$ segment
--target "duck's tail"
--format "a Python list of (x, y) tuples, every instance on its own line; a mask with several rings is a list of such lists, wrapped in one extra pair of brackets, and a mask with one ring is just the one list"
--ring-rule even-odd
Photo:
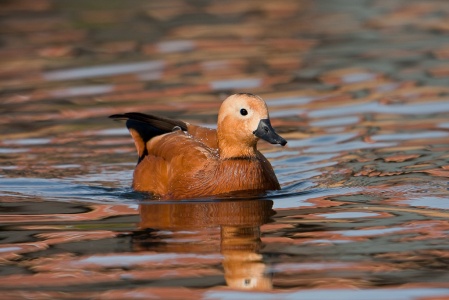
[(170, 119), (136, 112), (130, 112), (128, 113), (111, 115), (109, 118), (127, 120), (126, 125), (130, 132), (134, 140), (139, 157), (139, 162), (148, 154), (146, 148), (146, 143), (153, 137), (173, 131), (175, 129), (179, 128), (184, 131), (187, 131), (187, 125), (184, 121)]

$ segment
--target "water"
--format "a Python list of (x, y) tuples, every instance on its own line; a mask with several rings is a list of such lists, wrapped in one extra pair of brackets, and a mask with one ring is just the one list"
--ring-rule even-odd
[[(229, 2), (170, 1), (163, 5), (139, 0), (125, 3), (41, 0), (2, 3), (2, 34), (0, 79), (0, 288), (4, 299), (314, 299), (449, 299), (449, 163), (449, 112), (447, 20), (449, 5), (440, 1), (331, 1), (278, 1), (274, 4)], [(154, 201), (130, 188), (136, 159), (134, 145), (123, 123), (108, 120), (107, 115), (129, 111), (149, 112), (214, 127), (219, 105), (229, 92), (253, 92), (267, 100), (273, 125), (288, 141), (286, 148), (259, 142), (259, 147), (271, 162), (283, 189), (258, 197), (172, 201)]]

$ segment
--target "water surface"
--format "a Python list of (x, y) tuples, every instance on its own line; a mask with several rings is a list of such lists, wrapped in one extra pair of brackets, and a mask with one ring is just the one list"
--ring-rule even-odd
[[(125, 3), (104, 1), (60, 1), (43, 0), (2, 2), (2, 16), (0, 56), (0, 227), (0, 288), (5, 299), (143, 299), (440, 299), (449, 298), (449, 131), (449, 110), (447, 21), (449, 6), (441, 1), (313, 1), (242, 2), (167, 1), (160, 3), (137, 0)], [(221, 100), (233, 92), (254, 92), (267, 100), (274, 128), (289, 141), (286, 148), (259, 142), (259, 148), (271, 162), (283, 188), (257, 197), (171, 201), (157, 201), (131, 190), (132, 172), (137, 159), (132, 140), (123, 124), (106, 118), (111, 114), (132, 111), (147, 112), (214, 127)]]

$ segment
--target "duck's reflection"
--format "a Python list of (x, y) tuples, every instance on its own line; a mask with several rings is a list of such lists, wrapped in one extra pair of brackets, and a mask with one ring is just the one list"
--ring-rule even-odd
[(267, 268), (259, 251), (261, 246), (260, 235), (260, 226), (268, 222), (274, 213), (272, 209), (273, 202), (269, 200), (240, 200), (236, 201), (204, 202), (156, 202), (140, 205), (141, 222), (140, 229), (152, 229), (158, 232), (170, 231), (170, 239), (183, 240), (179, 238), (187, 231), (193, 231), (199, 235), (206, 235), (207, 242), (189, 239), (179, 243), (166, 243), (163, 238), (158, 240), (139, 237), (134, 240), (136, 247), (160, 251), (202, 253), (220, 251), (223, 255), (223, 265), (227, 284), (234, 288), (267, 290), (272, 288), (271, 276), (267, 272)]

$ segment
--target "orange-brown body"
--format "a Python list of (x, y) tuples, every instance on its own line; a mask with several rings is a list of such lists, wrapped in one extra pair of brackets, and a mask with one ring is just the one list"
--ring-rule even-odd
[[(149, 191), (167, 198), (187, 198), (228, 193), (233, 191), (252, 190), (274, 190), (281, 189), (270, 163), (258, 150), (255, 157), (231, 159), (220, 159), (216, 139), (216, 131), (189, 125), (187, 132), (177, 131), (156, 137), (148, 142), (149, 153), (137, 166), (134, 172), (133, 189), (140, 191)], [(208, 139), (204, 138), (208, 135)]]
[[(135, 169), (133, 179), (133, 188), (138, 191), (144, 191), (154, 193), (165, 199), (176, 199), (191, 198), (223, 194), (239, 191), (255, 191), (278, 190), (280, 186), (272, 167), (268, 160), (255, 148), (259, 138), (255, 135), (257, 126), (261, 120), (268, 120), (268, 113), (265, 103), (259, 97), (242, 93), (239, 99), (230, 101), (220, 109), (217, 130), (205, 128), (174, 120), (163, 119), (168, 122), (178, 122), (182, 128), (176, 129), (171, 132), (145, 137), (145, 128), (131, 124), (128, 127), (135, 142), (140, 159)], [(245, 115), (237, 116), (242, 106), (251, 111), (251, 115), (247, 119)], [(273, 132), (276, 139), (273, 143), (280, 143), (284, 145), (286, 141)], [(145, 118), (149, 119), (157, 117), (140, 114), (144, 120), (137, 120), (145, 125)], [(112, 117), (132, 118), (131, 114), (117, 115)]]

